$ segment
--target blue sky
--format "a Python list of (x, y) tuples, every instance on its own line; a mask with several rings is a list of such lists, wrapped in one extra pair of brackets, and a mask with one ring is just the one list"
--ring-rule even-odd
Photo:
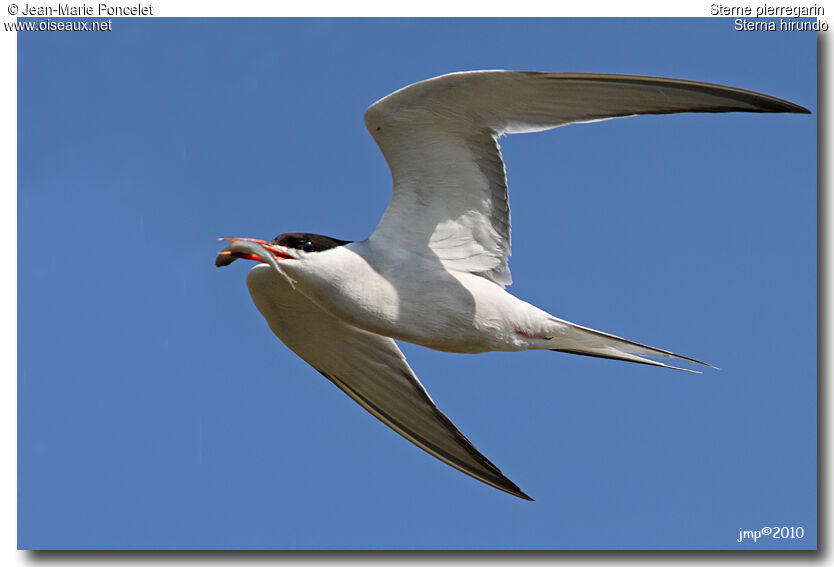
[[(18, 34), (19, 230), (19, 546), (23, 548), (431, 548), (436, 549), (815, 548), (816, 537), (816, 36), (808, 33), (735, 32), (731, 20), (240, 20), (115, 20), (109, 33), (22, 33)], [(221, 235), (273, 236), (303, 230), (356, 241), (371, 233), (391, 194), (389, 171), (361, 120), (365, 107), (401, 86), (446, 72), (485, 68), (648, 74), (723, 83), (788, 99), (811, 109), (814, 115), (720, 114), (631, 118), (503, 139), (513, 216), (512, 293), (562, 318), (713, 363), (723, 369), (698, 375), (549, 352), (454, 355), (402, 344), (410, 363), (439, 406), (486, 456), (536, 501), (524, 502), (477, 482), (430, 457), (382, 425), (284, 347), (269, 331), (247, 294), (243, 261), (220, 271), (213, 266)], [(738, 529), (802, 525), (803, 540), (738, 542)]]

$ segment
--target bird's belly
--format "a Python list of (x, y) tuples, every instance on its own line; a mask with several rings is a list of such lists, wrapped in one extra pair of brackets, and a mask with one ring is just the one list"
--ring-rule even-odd
[(341, 319), (359, 328), (382, 335), (442, 351), (475, 353), (495, 350), (494, 338), (474, 324), (473, 306), (466, 299), (450, 294), (421, 293), (412, 295), (399, 290), (394, 294), (376, 289), (371, 296), (366, 288), (355, 290), (340, 290), (345, 294), (335, 299), (329, 295), (315, 299), (326, 309)]
[[(518, 333), (518, 325), (513, 323), (514, 311), (521, 302), (490, 282), (476, 276), (469, 276), (478, 280), (473, 285), (446, 272), (434, 274), (381, 274), (370, 271), (360, 277), (343, 278), (335, 277), (299, 281), (299, 287), (309, 298), (340, 319), (364, 330), (441, 351), (464, 353), (476, 353), (499, 350), (512, 351), (530, 348), (528, 337)], [(480, 289), (481, 279), (485, 288)]]

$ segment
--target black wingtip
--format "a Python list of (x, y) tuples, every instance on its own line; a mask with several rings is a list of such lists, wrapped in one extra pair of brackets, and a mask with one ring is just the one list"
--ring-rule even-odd
[(534, 501), (534, 499), (525, 493), (516, 485), (511, 481), (504, 476), (504, 481), (503, 485), (494, 484), (492, 485), (511, 495), (527, 501)]
[(774, 99), (777, 104), (767, 110), (770, 112), (780, 112), (802, 114), (812, 114), (811, 110), (800, 105), (781, 99)]

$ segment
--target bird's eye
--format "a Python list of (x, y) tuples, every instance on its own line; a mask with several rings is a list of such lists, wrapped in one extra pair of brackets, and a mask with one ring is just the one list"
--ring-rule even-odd
[(311, 241), (305, 241), (302, 246), (302, 250), (306, 252), (312, 252), (314, 247)]

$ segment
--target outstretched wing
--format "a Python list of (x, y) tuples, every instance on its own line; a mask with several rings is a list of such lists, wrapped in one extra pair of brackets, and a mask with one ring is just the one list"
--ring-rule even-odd
[(320, 308), (299, 292), (292, 290), (288, 282), (267, 265), (258, 265), (249, 272), (247, 283), (252, 298), (273, 332), (294, 352), (381, 421), (425, 451), (468, 475), (520, 498), (532, 500), (525, 494), (471, 444), (436, 406), (421, 384), (393, 339), (364, 331), (342, 322)]
[(674, 79), (626, 75), (497, 71), (475, 71), (445, 75), (410, 85), (376, 102), (365, 112), (365, 122), (389, 165), (394, 182), (391, 201), (371, 238), (395, 242), (418, 253), (438, 257), (448, 269), (476, 273), (502, 286), (512, 283), (507, 261), (510, 254), (510, 219), (505, 170), (497, 140), (501, 135), (545, 130), (572, 123), (594, 121), (632, 115), (728, 111), (809, 113), (807, 109), (773, 97), (731, 87)]

